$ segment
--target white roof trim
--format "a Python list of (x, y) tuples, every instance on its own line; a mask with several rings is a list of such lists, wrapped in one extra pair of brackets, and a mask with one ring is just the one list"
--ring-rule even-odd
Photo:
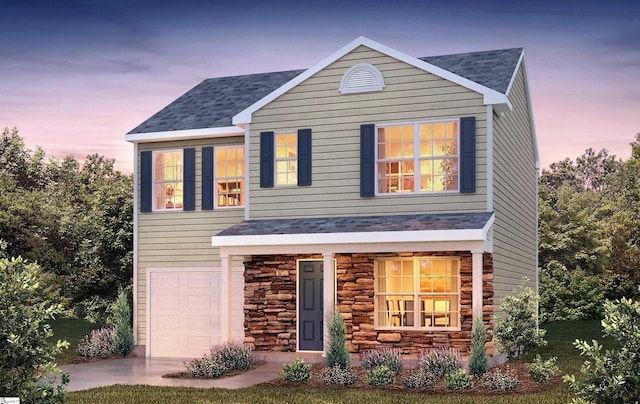
[(319, 246), (331, 244), (364, 244), (405, 243), (447, 242), (472, 241), (489, 241), (495, 217), (494, 213), (482, 229), (432, 230), (371, 232), (316, 233), (294, 234), (245, 235), (227, 236), (213, 236), (211, 243), (213, 247), (274, 246), (297, 246), (314, 245)]
[(526, 69), (526, 65), (524, 61), (525, 57), (525, 53), (524, 49), (523, 49), (507, 89), (505, 93), (508, 97), (520, 67), (522, 67), (523, 71), (523, 76), (527, 99), (528, 110), (530, 119), (530, 125), (532, 133), (532, 137), (535, 159), (536, 169), (540, 169), (540, 163), (538, 146), (531, 100), (531, 95), (528, 81), (528, 77)]
[(183, 140), (221, 137), (238, 136), (246, 134), (243, 128), (232, 126), (228, 127), (206, 128), (200, 129), (180, 130), (160, 132), (156, 132), (129, 134), (125, 134), (125, 140), (134, 143), (141, 143), (159, 141)]
[(512, 106), (506, 95), (484, 86), (465, 78), (414, 57), (401, 52), (362, 36), (351, 42), (272, 92), (267, 95), (233, 117), (233, 124), (251, 123), (253, 113), (283, 94), (304, 81), (359, 46), (365, 46), (450, 81), (476, 92), (484, 95), (484, 104), (492, 104), (497, 106), (497, 109), (505, 109), (511, 110)]

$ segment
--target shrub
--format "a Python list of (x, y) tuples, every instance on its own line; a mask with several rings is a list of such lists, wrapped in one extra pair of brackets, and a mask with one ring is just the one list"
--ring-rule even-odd
[(341, 367), (339, 364), (335, 364), (334, 366), (328, 367), (320, 373), (320, 378), (321, 382), (326, 385), (350, 385), (354, 383), (358, 378), (355, 374), (354, 375), (349, 367), (345, 368)]
[(580, 371), (583, 377), (578, 379), (574, 375), (564, 376), (564, 380), (569, 383), (579, 397), (585, 401), (596, 403), (621, 402), (636, 402), (640, 396), (640, 301), (624, 298), (614, 301), (606, 301), (604, 307), (605, 316), (601, 323), (603, 328), (603, 336), (613, 337), (618, 343), (619, 347), (615, 349), (603, 351), (601, 346), (595, 339), (590, 345), (585, 341), (575, 340), (574, 345), (587, 359), (583, 364)]
[(94, 295), (76, 304), (73, 310), (75, 317), (87, 320), (93, 323), (98, 327), (102, 327), (107, 324), (109, 315), (109, 310), (112, 304), (112, 301), (100, 296)]
[(486, 336), (486, 328), (482, 320), (481, 314), (475, 318), (472, 328), (472, 336), (471, 338), (472, 346), (468, 362), (469, 373), (477, 377), (478, 377), (488, 371), (488, 359), (484, 347)]
[(396, 349), (384, 347), (364, 351), (360, 355), (361, 366), (367, 370), (371, 370), (381, 365), (385, 365), (389, 369), (394, 372), (394, 375), (401, 372), (403, 367), (401, 353)]
[(516, 294), (503, 297), (500, 304), (500, 309), (505, 313), (504, 317), (494, 316), (494, 327), (493, 334), (498, 345), (499, 351), (507, 355), (508, 359), (513, 359), (537, 347), (546, 345), (546, 341), (544, 340), (545, 330), (538, 328), (537, 321), (537, 316), (538, 298), (531, 288), (524, 286), (524, 282), (529, 280), (523, 277), (523, 284), (513, 291)]
[(326, 357), (327, 357), (326, 362), (327, 367), (331, 368), (337, 364), (344, 369), (348, 368), (350, 365), (350, 355), (347, 349), (345, 339), (346, 330), (343, 318), (341, 314), (338, 310), (334, 310), (333, 314), (329, 321), (328, 327), (329, 335), (329, 345)]
[(534, 361), (526, 365), (526, 369), (531, 378), (535, 380), (539, 384), (546, 384), (550, 382), (553, 377), (559, 373), (559, 369), (556, 364), (557, 358), (553, 357), (543, 361), (539, 355), (537, 355)]
[(375, 386), (382, 386), (394, 383), (395, 372), (385, 365), (380, 365), (376, 367), (367, 371), (366, 376), (366, 380), (367, 384)]
[(464, 372), (464, 371), (460, 369), (455, 371), (448, 373), (444, 376), (444, 382), (445, 388), (452, 390), (463, 390), (468, 389), (472, 387), (472, 377)]
[(4, 253), (5, 244), (0, 239), (0, 393), (0, 397), (19, 396), (22, 402), (35, 402), (39, 403), (64, 402), (65, 386), (69, 381), (68, 376), (63, 374), (60, 382), (53, 377), (58, 370), (53, 357), (69, 345), (65, 342), (51, 343), (48, 339), (54, 335), (47, 321), (53, 319), (62, 309), (61, 305), (52, 303), (46, 298), (41, 282), (41, 269), (37, 264), (27, 263), (21, 258), (5, 258)]
[(113, 338), (113, 352), (120, 356), (127, 356), (132, 352), (134, 347), (133, 334), (131, 322), (131, 308), (129, 304), (129, 300), (127, 294), (124, 290), (121, 290), (111, 308), (112, 318), (114, 327)]
[(424, 350), (421, 354), (418, 361), (418, 366), (427, 372), (434, 373), (439, 379), (449, 373), (461, 370), (463, 366), (462, 359), (459, 351), (452, 348), (435, 348)]
[(85, 357), (106, 357), (114, 354), (113, 345), (114, 327), (108, 326), (96, 330), (92, 330), (90, 334), (85, 336), (79, 343), (77, 349), (78, 354)]
[(411, 371), (406, 378), (405, 377), (402, 381), (405, 386), (409, 388), (429, 388), (435, 385), (439, 379), (439, 377), (433, 373), (425, 371), (424, 369), (419, 368)]
[(480, 383), (484, 388), (489, 389), (496, 389), (509, 390), (515, 388), (519, 383), (519, 381), (512, 371), (508, 370), (504, 371), (499, 369), (494, 370), (484, 374), (480, 378)]
[(292, 362), (288, 363), (283, 366), (282, 372), (282, 376), (284, 380), (291, 381), (305, 381), (311, 378), (311, 365), (305, 363), (304, 360), (298, 357)]
[(221, 362), (215, 358), (204, 355), (202, 358), (194, 359), (187, 363), (186, 364), (187, 371), (192, 377), (196, 377), (217, 378), (224, 374), (228, 370), (226, 366)]
[(225, 366), (229, 370), (246, 370), (252, 367), (254, 362), (254, 358), (252, 350), (248, 345), (236, 343), (226, 343), (224, 344), (218, 345), (211, 348), (211, 358)]

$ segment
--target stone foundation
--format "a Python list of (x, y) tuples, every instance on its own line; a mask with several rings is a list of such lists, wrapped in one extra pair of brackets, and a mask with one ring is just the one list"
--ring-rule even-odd
[[(337, 304), (344, 317), (347, 333), (347, 345), (351, 353), (356, 353), (379, 346), (388, 346), (402, 349), (404, 354), (416, 354), (425, 348), (440, 347), (453, 347), (464, 354), (469, 353), (472, 323), (472, 256), (470, 252), (450, 251), (433, 253), (419, 252), (410, 253), (346, 254), (336, 254), (337, 266)], [(451, 256), (460, 257), (460, 319), (461, 329), (457, 331), (430, 331), (376, 330), (374, 324), (374, 260), (400, 256)], [(258, 351), (296, 352), (297, 348), (296, 297), (296, 260), (321, 258), (321, 256), (278, 255), (279, 256), (250, 256), (245, 263), (245, 342)], [(483, 258), (483, 318), (488, 329), (492, 329), (493, 299), (493, 283), (492, 254), (484, 253)], [(488, 356), (493, 354), (493, 344), (488, 334), (486, 344)]]

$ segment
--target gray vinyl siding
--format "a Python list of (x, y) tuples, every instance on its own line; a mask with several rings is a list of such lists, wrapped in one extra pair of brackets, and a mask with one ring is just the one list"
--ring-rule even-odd
[[(244, 145), (243, 136), (211, 139), (150, 143), (140, 144), (139, 151), (152, 150), (172, 150), (192, 147), (196, 149), (196, 211), (178, 211), (138, 213), (138, 219), (137, 314), (138, 328), (137, 332), (138, 344), (146, 345), (146, 318), (147, 314), (146, 271), (150, 268), (187, 268), (220, 267), (219, 249), (211, 247), (211, 237), (229, 226), (236, 224), (244, 219), (244, 208), (201, 210), (201, 178), (202, 146)], [(242, 266), (242, 261), (237, 261), (234, 265)]]
[[(458, 212), (486, 211), (486, 110), (482, 95), (368, 48), (359, 47), (254, 113), (250, 129), (250, 184), (251, 194), (250, 219), (342, 216), (411, 213)], [(466, 116), (475, 116), (477, 121), (477, 157), (476, 192), (472, 194), (445, 193), (386, 195), (367, 198), (360, 198), (360, 125), (455, 119)], [(305, 187), (285, 187), (259, 188), (259, 139), (261, 131), (273, 131), (277, 133), (292, 132), (309, 127), (312, 131), (312, 185)], [(347, 69), (357, 63), (371, 63), (381, 71), (387, 87), (382, 91), (341, 95), (339, 91), (340, 80)]]
[(494, 235), (494, 291), (498, 299), (512, 292), (521, 282), (524, 275), (530, 279), (530, 286), (535, 287), (536, 273), (537, 240), (536, 238), (537, 196), (536, 192), (537, 170), (535, 166), (534, 141), (531, 130), (529, 110), (523, 71), (521, 66), (517, 74), (509, 94), (509, 98), (513, 106), (513, 111), (507, 113), (503, 116), (494, 115), (494, 208), (495, 212)]

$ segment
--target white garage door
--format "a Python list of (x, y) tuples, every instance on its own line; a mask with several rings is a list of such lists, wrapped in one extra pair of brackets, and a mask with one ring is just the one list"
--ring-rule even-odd
[[(156, 357), (172, 357), (193, 358), (208, 354), (211, 346), (221, 343), (221, 308), (220, 295), (221, 272), (215, 270), (160, 270), (150, 272), (148, 289), (149, 303), (149, 355)], [(242, 308), (242, 272), (233, 272), (233, 300), (240, 304), (232, 306), (239, 308), (233, 312), (233, 335), (238, 337), (242, 329)]]

